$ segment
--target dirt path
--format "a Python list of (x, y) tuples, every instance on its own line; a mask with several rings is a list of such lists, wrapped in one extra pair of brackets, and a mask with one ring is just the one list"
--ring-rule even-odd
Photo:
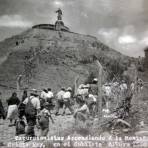
[[(74, 121), (73, 117), (72, 115), (58, 116), (54, 116), (53, 114), (53, 118), (55, 122), (53, 125), (50, 121), (50, 130), (48, 134), (48, 136), (55, 135), (55, 133), (59, 133), (59, 135), (61, 131), (72, 128)], [(5, 145), (4, 146), (0, 146), (1, 147), (6, 148), (8, 144), (8, 143), (13, 142), (15, 142), (15, 128), (14, 126), (12, 127), (7, 126), (9, 125), (9, 121), (7, 120), (3, 121), (5, 120), (0, 120), (0, 144), (1, 142)], [(38, 137), (40, 134), (40, 130), (36, 128), (35, 127), (35, 132)], [(22, 134), (21, 136), (23, 136)]]

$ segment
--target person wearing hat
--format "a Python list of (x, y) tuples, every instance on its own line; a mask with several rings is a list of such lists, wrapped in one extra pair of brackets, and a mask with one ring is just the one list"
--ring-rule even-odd
[(96, 111), (96, 109), (97, 105), (96, 107), (97, 102), (97, 98), (92, 94), (89, 92), (89, 93), (86, 100), (87, 101), (87, 105), (89, 109), (90, 115), (93, 115), (91, 116), (95, 117)]
[(29, 97), (28, 97), (22, 102), (26, 105), (25, 108), (25, 114), (28, 126), (26, 133), (26, 137), (33, 137), (35, 136), (34, 127), (36, 124), (36, 116), (40, 111), (40, 102), (37, 91), (36, 89), (32, 89)]
[(23, 102), (27, 97), (28, 96), (27, 93), (27, 89), (25, 88), (23, 92), (22, 99), (18, 107), (19, 114), (19, 118), (22, 119), (25, 114), (25, 106)]
[(62, 106), (63, 108), (63, 102), (64, 104), (63, 100), (63, 96), (65, 93), (65, 88), (62, 87), (60, 91), (57, 93), (56, 98), (56, 111), (55, 115), (58, 115), (60, 107)]
[(93, 80), (93, 83), (97, 83), (98, 81), (97, 77), (96, 79), (95, 77)]
[(51, 88), (46, 89), (48, 90), (47, 95), (47, 100), (46, 101), (50, 103), (52, 103), (52, 98), (53, 100), (54, 95)]
[(103, 85), (103, 94), (104, 92), (103, 99), (105, 100), (103, 100), (107, 110), (110, 109), (112, 97), (112, 91), (111, 87), (109, 83), (105, 83), (105, 85)]
[(89, 85), (88, 84), (86, 85), (82, 84), (78, 87), (77, 91), (77, 95), (82, 95), (83, 96), (88, 95), (88, 91)]
[(91, 105), (88, 105), (90, 109), (91, 108), (93, 107), (94, 108), (93, 111), (93, 115), (94, 117), (97, 112), (98, 108), (96, 107), (97, 105), (97, 101), (93, 101), (96, 99), (93, 99), (96, 98), (97, 100), (98, 96), (98, 79), (96, 78), (95, 77), (90, 85), (89, 83), (89, 90), (88, 91), (89, 93), (90, 94), (94, 97), (89, 97), (89, 95), (88, 96), (88, 101), (90, 99), (91, 100), (90, 98), (94, 98), (92, 99), (92, 102)]
[(89, 90), (93, 95), (97, 96), (98, 94), (98, 79), (96, 78), (95, 77), (90, 85), (89, 83)]
[(42, 99), (45, 101), (47, 100), (47, 96), (48, 90), (47, 89), (43, 89), (41, 92), (40, 97)]
[(40, 101), (41, 111), (43, 109), (43, 105), (47, 100), (47, 96), (48, 92), (47, 89), (43, 89), (41, 92), (40, 97), (39, 96)]
[(49, 105), (51, 105), (47, 102), (45, 102), (43, 106), (44, 106), (43, 110), (41, 110), (41, 111), (38, 115), (38, 121), (41, 131), (40, 136), (47, 136), (47, 135), (49, 131), (49, 117), (51, 120), (53, 124), (54, 122), (54, 121), (49, 110)]
[(127, 82), (126, 84), (125, 80), (122, 80), (121, 84), (120, 85), (120, 93), (123, 98), (126, 94), (128, 88), (127, 87)]
[(71, 87), (68, 87), (66, 91), (63, 96), (64, 105), (63, 108), (63, 116), (65, 113), (67, 107), (70, 111), (72, 115), (73, 113), (73, 108), (71, 106), (71, 101), (70, 103), (72, 89)]
[(88, 119), (89, 115), (89, 109), (86, 103), (83, 99), (81, 95), (77, 101), (78, 105), (79, 104), (78, 110), (77, 108), (74, 113), (74, 117), (76, 120), (76, 121), (80, 120), (78, 121), (83, 121), (84, 122)]

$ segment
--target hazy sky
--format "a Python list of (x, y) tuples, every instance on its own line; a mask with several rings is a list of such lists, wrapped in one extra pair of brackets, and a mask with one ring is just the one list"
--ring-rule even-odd
[(33, 25), (41, 23), (54, 23), (56, 19), (56, 15), (55, 10), (60, 7), (63, 11), (63, 20), (66, 26), (68, 26), (72, 31), (80, 33), (93, 35), (111, 47), (123, 53), (128, 55), (133, 56), (143, 55), (143, 48), (147, 46), (148, 44), (148, 0), (0, 0), (0, 40), (13, 35), (25, 30)]

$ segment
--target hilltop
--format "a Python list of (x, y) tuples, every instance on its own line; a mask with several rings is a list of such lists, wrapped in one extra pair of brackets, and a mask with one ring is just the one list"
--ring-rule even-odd
[[(0, 63), (1, 61), (0, 70), (0, 84), (6, 84), (7, 86), (16, 87), (16, 80), (18, 75), (23, 74), (23, 86), (28, 85), (25, 80), (29, 78), (29, 87), (42, 88), (47, 87), (51, 87), (55, 90), (62, 86), (72, 86), (75, 78), (78, 74), (80, 78), (80, 82), (85, 81), (92, 73), (97, 77), (97, 68), (95, 64), (90, 61), (94, 56), (98, 58), (103, 66), (105, 70), (109, 71), (113, 69), (117, 72), (122, 67), (127, 67), (131, 58), (125, 56), (118, 52), (110, 48), (101, 42), (95, 37), (88, 35), (84, 35), (76, 33), (35, 28), (32, 28), (20, 34), (4, 40), (5, 41), (0, 42)], [(114, 64), (116, 67), (114, 68)]]

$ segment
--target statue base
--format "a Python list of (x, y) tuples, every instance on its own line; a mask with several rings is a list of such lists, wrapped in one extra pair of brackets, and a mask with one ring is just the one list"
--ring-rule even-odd
[(55, 23), (55, 30), (60, 31), (61, 31), (62, 27), (63, 29), (64, 23), (62, 20), (57, 20)]
[(35, 29), (33, 28), (44, 29), (53, 30), (57, 31), (61, 31), (70, 32), (69, 28), (65, 26), (64, 27), (64, 22), (61, 20), (57, 20), (55, 23), (55, 25), (51, 24), (42, 24), (36, 25), (31, 28)]

